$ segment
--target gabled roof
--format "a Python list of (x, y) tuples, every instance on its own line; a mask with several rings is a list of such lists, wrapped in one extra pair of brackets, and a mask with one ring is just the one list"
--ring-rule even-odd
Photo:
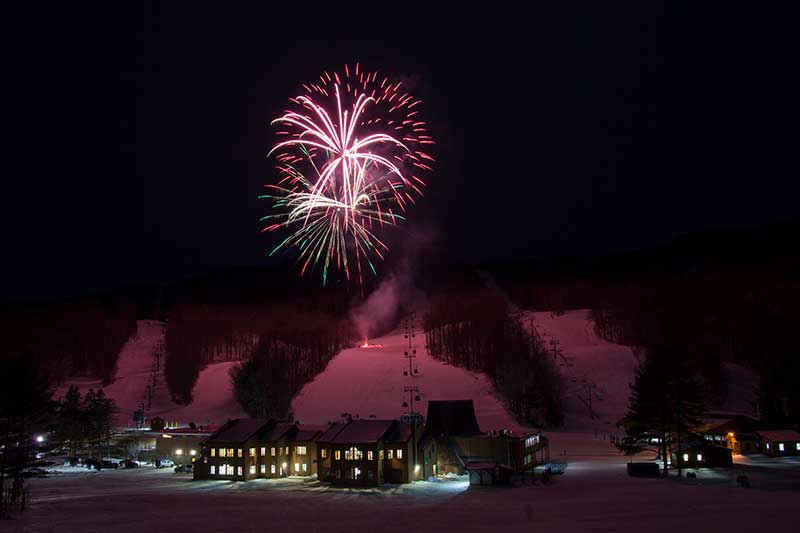
[(387, 436), (385, 440), (390, 443), (403, 443), (407, 442), (411, 439), (412, 435), (412, 428), (411, 424), (404, 423), (400, 422), (394, 428)]
[(332, 443), (334, 438), (344, 429), (346, 423), (333, 423), (325, 430), (322, 433), (317, 439), (317, 443)]
[(475, 414), (472, 400), (450, 400), (446, 401), (429, 401), (424, 434), (453, 436), (457, 435), (461, 436), (474, 435), (481, 433)]
[(273, 442), (277, 441), (292, 430), (296, 430), (296, 426), (294, 423), (286, 422), (277, 422), (267, 427), (260, 431), (257, 439), (262, 442)]
[(393, 420), (359, 419), (350, 421), (331, 439), (326, 442), (343, 444), (350, 443), (375, 443), (382, 439), (393, 427), (397, 422)]
[(265, 428), (274, 423), (272, 420), (256, 419), (234, 419), (225, 424), (204, 441), (204, 443), (223, 442), (242, 442), (246, 441)]
[(770, 441), (777, 442), (783, 441), (788, 442), (800, 441), (800, 433), (793, 430), (765, 430), (755, 432), (763, 438)]
[(299, 428), (295, 435), (294, 434), (293, 440), (297, 442), (309, 442), (315, 440), (316, 437), (321, 434), (321, 431), (315, 429)]

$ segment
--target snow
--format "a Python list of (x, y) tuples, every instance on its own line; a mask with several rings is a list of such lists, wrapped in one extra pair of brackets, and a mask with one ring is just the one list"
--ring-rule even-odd
[[(139, 320), (137, 324), (137, 331), (125, 344), (120, 353), (113, 382), (105, 387), (97, 380), (75, 379), (66, 381), (55, 391), (54, 398), (61, 398), (70, 385), (77, 385), (83, 395), (90, 388), (103, 388), (105, 395), (114, 400), (118, 409), (117, 423), (124, 426), (133, 425), (133, 412), (143, 404), (147, 406), (147, 389), (152, 380), (157, 347), (164, 339), (166, 324), (151, 320)], [(173, 402), (164, 378), (162, 358), (157, 374), (151, 407), (145, 411), (148, 419), (158, 416), (183, 426), (193, 421), (199, 425), (216, 425), (231, 418), (247, 416), (235, 402), (229, 371), (237, 362), (223, 362), (209, 365), (200, 372), (193, 391), (194, 398), (190, 405), (184, 406)]]
[[(271, 530), (296, 531), (498, 531), (581, 531), (592, 530), (664, 532), (680, 530), (705, 531), (741, 531), (762, 529), (765, 523), (790, 530), (800, 501), (800, 471), (797, 466), (762, 473), (759, 466), (737, 464), (731, 469), (697, 469), (697, 481), (630, 478), (625, 474), (625, 458), (606, 453), (609, 443), (568, 433), (564, 438), (576, 443), (583, 438), (584, 454), (571, 455), (566, 473), (554, 477), (552, 483), (511, 488), (470, 486), (463, 478), (361, 489), (334, 487), (307, 477), (245, 482), (193, 481), (189, 475), (175, 474), (169, 469), (105, 470), (88, 475), (75, 473), (29, 480), (28, 510), (15, 520), (4, 522), (4, 531), (61, 532), (220, 531), (261, 531), (268, 523)], [(751, 489), (736, 488), (735, 475), (746, 474), (754, 481)]]
[[(565, 385), (565, 420), (564, 429), (568, 431), (581, 431), (616, 432), (616, 423), (625, 415), (630, 390), (629, 386), (633, 382), (637, 361), (631, 348), (611, 343), (597, 336), (593, 323), (588, 316), (588, 310), (577, 310), (556, 314), (548, 312), (525, 312), (522, 318), (524, 325), (535, 328), (541, 336), (547, 348), (552, 352), (551, 340), (557, 341), (557, 349), (560, 354), (557, 360)], [(588, 400), (591, 393), (591, 412)]]
[(383, 345), (379, 347), (345, 349), (334, 357), (325, 370), (304, 386), (292, 402), (292, 413), (301, 423), (322, 424), (339, 419), (342, 413), (358, 414), (362, 419), (373, 415), (378, 419), (394, 419), (408, 411), (401, 405), (410, 396), (404, 392), (404, 386), (417, 386), (422, 400), (414, 405), (415, 410), (426, 415), (428, 400), (449, 400), (472, 399), (480, 426), (483, 430), (500, 429), (525, 430), (507, 412), (502, 403), (494, 394), (493, 387), (485, 375), (467, 371), (439, 361), (430, 356), (424, 346), (426, 337), (417, 324), (415, 335), (417, 351), (414, 367), (419, 368), (419, 374), (405, 377), (402, 372), (408, 369), (408, 360), (403, 355), (408, 349), (408, 340), (404, 338), (404, 331), (399, 329), (385, 336), (369, 340), (370, 345)]

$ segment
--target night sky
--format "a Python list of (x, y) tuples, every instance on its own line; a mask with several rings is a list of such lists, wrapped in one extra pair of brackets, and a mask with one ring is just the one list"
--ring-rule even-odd
[(272, 171), (265, 154), (275, 138), (269, 124), (302, 82), (349, 62), (405, 78), (423, 99), (437, 141), (438, 168), (413, 218), (413, 228), (438, 235), (434, 245), (468, 263), (535, 256), (599, 254), (655, 246), (685, 232), (715, 227), (755, 225), (800, 214), (797, 146), (800, 140), (800, 61), (795, 14), (754, 4), (740, 7), (645, 2), (611, 6), (604, 1), (527, 9), (486, 1), (471, 7), (437, 7), (435, 2), (329, 3), (327, 9), (300, 2), (128, 3), (107, 2), (94, 6), (59, 3), (7, 8), (4, 14), (5, 168), (0, 240), (3, 250), (2, 299), (68, 296), (132, 283), (175, 280), (234, 265), (269, 265), (265, 255), (275, 238), (259, 234), (258, 219), (269, 205), (256, 198)]

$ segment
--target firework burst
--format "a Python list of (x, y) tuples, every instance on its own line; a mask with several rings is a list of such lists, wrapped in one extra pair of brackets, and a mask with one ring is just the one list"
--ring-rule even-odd
[(302, 84), (303, 93), (290, 99), (291, 106), (271, 123), (279, 127), (278, 141), (268, 154), (276, 160), (277, 181), (266, 185), (267, 193), (259, 196), (273, 201), (272, 212), (261, 218), (264, 233), (284, 229), (288, 234), (269, 254), (290, 248), (297, 249), (301, 275), (319, 266), (324, 284), (331, 268), (343, 272), (348, 281), (355, 276), (362, 285), (367, 267), (375, 275), (375, 260), (382, 260), (389, 247), (378, 237), (382, 229), (405, 220), (406, 211), (422, 193), (425, 183), (420, 175), (431, 171), (435, 159), (427, 152), (434, 141), (427, 132), (427, 124), (421, 117), (421, 101), (407, 92), (401, 82), (394, 82), (376, 72), (364, 72), (357, 62), (353, 70), (346, 64), (342, 72), (323, 73), (317, 82)]

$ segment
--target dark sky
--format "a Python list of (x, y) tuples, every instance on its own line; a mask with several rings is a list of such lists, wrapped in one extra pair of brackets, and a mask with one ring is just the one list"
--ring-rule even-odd
[(136, 282), (174, 280), (227, 266), (266, 264), (265, 252), (273, 241), (259, 233), (258, 219), (267, 207), (255, 198), (271, 173), (266, 151), (275, 138), (268, 124), (300, 83), (355, 59), (370, 68), (413, 79), (437, 138), (439, 166), (412, 224), (437, 230), (438, 245), (457, 258), (473, 262), (535, 255), (596, 254), (654, 246), (680, 233), (711, 227), (756, 224), (799, 214), (800, 68), (795, 14), (761, 5), (637, 2), (624, 6), (600, 1), (526, 9), (501, 2), (480, 2), (471, 7), (438, 7), (435, 2), (328, 3), (327, 9), (300, 2), (162, 2), (106, 2), (93, 6), (62, 2), (9, 9), (5, 14), (5, 169), (0, 241), (3, 247), (2, 299), (72, 295)]

